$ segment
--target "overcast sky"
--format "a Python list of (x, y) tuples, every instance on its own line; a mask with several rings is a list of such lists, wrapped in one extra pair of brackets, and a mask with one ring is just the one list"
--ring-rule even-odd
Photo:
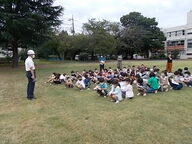
[(81, 31), (82, 23), (88, 22), (86, 21), (91, 18), (96, 18), (101, 20), (104, 19), (119, 22), (120, 17), (134, 11), (139, 12), (143, 15), (150, 18), (155, 17), (157, 22), (159, 23), (158, 27), (163, 28), (172, 27), (186, 24), (187, 18), (187, 12), (189, 12), (192, 8), (192, 0), (55, 0), (55, 5), (60, 5), (64, 7), (64, 14), (62, 18), (64, 24), (62, 26), (62, 30), (64, 27), (64, 29), (69, 31), (71, 27), (71, 21), (68, 20), (70, 19), (73, 14), (75, 21), (75, 28), (76, 32), (80, 32)]

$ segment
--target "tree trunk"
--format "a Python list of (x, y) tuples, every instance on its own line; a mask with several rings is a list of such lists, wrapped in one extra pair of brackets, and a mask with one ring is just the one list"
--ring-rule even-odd
[(130, 52), (130, 58), (132, 61), (134, 53), (132, 52)]
[(12, 44), (13, 57), (12, 58), (12, 67), (14, 68), (18, 67), (18, 42), (17, 41), (13, 41)]
[(92, 51), (91, 54), (91, 60), (94, 60), (94, 51)]

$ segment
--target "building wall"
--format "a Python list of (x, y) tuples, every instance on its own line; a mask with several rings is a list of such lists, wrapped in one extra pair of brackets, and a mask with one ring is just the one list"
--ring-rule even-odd
[(181, 55), (181, 58), (192, 58), (192, 11), (189, 11), (187, 15), (187, 24), (185, 25), (178, 26), (170, 28), (163, 29), (163, 31), (166, 37), (165, 46), (165, 48), (167, 52), (171, 52), (177, 50), (179, 50)]

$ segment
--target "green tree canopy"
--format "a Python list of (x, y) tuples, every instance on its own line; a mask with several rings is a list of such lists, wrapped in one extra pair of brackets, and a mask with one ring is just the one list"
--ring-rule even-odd
[(63, 8), (59, 6), (53, 6), (53, 0), (1, 0), (0, 3), (0, 39), (2, 39), (8, 43), (11, 47), (13, 51), (13, 67), (16, 67), (18, 64), (18, 47), (21, 45), (28, 45), (32, 44), (37, 43), (44, 37), (46, 37), (48, 32), (52, 31), (53, 28), (61, 23), (60, 19), (59, 21), (59, 16), (62, 14)]
[(148, 55), (148, 51), (154, 50), (161, 49), (164, 47), (163, 42), (165, 39), (163, 32), (161, 32), (157, 25), (159, 25), (158, 24), (155, 19), (156, 18), (149, 18), (145, 17), (138, 12), (132, 12), (120, 18), (121, 23), (123, 27), (122, 31), (120, 33), (120, 37), (122, 44), (121, 52), (125, 51), (127, 55), (129, 53), (131, 56), (132, 58), (134, 53), (142, 53), (146, 55)]
[(111, 54), (115, 52), (115, 48), (117, 47), (117, 41), (116, 36), (118, 32), (118, 24), (116, 23), (112, 23), (108, 21), (104, 20), (100, 21), (98, 21), (95, 19), (90, 19), (88, 22), (83, 25), (84, 33), (89, 35), (89, 51), (92, 55), (92, 57), (96, 54), (104, 55)]

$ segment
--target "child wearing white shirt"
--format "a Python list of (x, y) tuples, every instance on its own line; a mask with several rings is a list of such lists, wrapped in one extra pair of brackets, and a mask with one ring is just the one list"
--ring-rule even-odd
[(85, 89), (85, 84), (83, 78), (80, 76), (79, 76), (77, 81), (75, 85), (78, 89), (82, 90)]
[(114, 80), (113, 83), (114, 86), (112, 90), (111, 95), (112, 100), (116, 103), (119, 103), (122, 99), (122, 94), (120, 86), (117, 80)]
[(128, 77), (126, 80), (126, 87), (125, 91), (126, 89), (125, 94), (125, 98), (128, 99), (132, 99), (134, 97), (133, 88), (131, 84), (131, 81)]

